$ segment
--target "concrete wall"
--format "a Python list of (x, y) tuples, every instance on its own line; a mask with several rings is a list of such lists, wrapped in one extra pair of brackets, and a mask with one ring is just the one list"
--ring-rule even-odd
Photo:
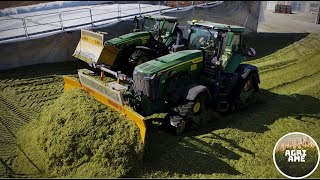
[[(77, 31), (62, 33), (38, 39), (30, 40), (19, 42), (0, 44), (0, 70), (10, 69), (12, 68), (29, 65), (44, 63), (54, 62), (73, 61), (78, 59), (71, 57), (77, 45), (80, 38), (80, 30)], [(135, 27), (131, 20), (129, 21), (123, 21), (105, 28), (98, 28), (94, 30), (96, 30), (108, 32), (107, 39), (112, 38), (129, 32)]]

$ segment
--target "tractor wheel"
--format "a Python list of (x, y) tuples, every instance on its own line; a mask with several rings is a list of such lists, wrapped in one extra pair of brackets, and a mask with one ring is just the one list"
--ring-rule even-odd
[(201, 94), (197, 96), (197, 97), (194, 101), (193, 100), (194, 104), (191, 110), (191, 114), (190, 112), (187, 117), (188, 119), (189, 117), (192, 122), (192, 127), (195, 128), (196, 126), (200, 126), (208, 123), (208, 119), (207, 115), (208, 111), (208, 98), (203, 94)]
[(245, 79), (241, 89), (240, 96), (239, 96), (242, 106), (247, 107), (245, 106), (249, 106), (248, 105), (256, 102), (256, 97), (259, 91), (258, 82), (258, 80), (256, 74), (252, 73), (250, 73), (246, 79)]
[(145, 51), (140, 50), (136, 50), (130, 55), (129, 60), (129, 62), (128, 62), (134, 69), (134, 67), (139, 65), (150, 60), (150, 55)]
[(173, 108), (173, 112), (169, 113), (168, 114), (168, 119), (175, 132), (176, 135), (180, 135), (187, 129), (194, 129), (199, 126), (207, 123), (208, 120), (207, 113), (208, 112), (207, 99), (204, 95), (198, 95), (198, 96), (195, 100), (191, 101), (189, 101), (186, 103), (177, 107)]

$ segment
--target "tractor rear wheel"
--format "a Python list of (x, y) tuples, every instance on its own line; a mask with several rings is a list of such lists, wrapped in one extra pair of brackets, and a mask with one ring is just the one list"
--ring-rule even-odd
[(129, 62), (128, 62), (134, 69), (134, 67), (139, 65), (150, 60), (150, 56), (146, 51), (140, 50), (136, 50), (130, 55), (129, 60)]

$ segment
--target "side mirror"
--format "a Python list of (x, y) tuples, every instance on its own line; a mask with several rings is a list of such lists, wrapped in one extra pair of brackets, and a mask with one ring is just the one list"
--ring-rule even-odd
[(135, 22), (135, 27), (133, 31), (134, 32), (139, 32), (140, 30), (139, 21), (137, 17), (136, 15), (133, 21), (134, 24)]
[(249, 49), (248, 47), (247, 54), (248, 56), (253, 57), (255, 56), (256, 52), (256, 50), (254, 48), (250, 47)]
[(242, 45), (241, 47), (241, 51), (243, 56), (248, 56), (253, 58), (255, 56), (256, 52), (257, 51), (253, 48), (252, 47), (248, 48), (247, 47), (246, 45)]

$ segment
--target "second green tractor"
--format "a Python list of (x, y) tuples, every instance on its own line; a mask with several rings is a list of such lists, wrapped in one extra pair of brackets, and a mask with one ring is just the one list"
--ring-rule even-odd
[[(116, 71), (121, 71), (127, 74), (132, 74), (134, 67), (155, 58), (168, 54), (172, 47), (176, 43), (177, 36), (182, 36), (182, 32), (178, 25), (177, 18), (175, 17), (160, 15), (144, 15), (142, 20), (139, 21), (137, 17), (133, 20), (136, 24), (135, 29), (130, 33), (106, 40), (107, 33), (103, 32), (96, 32), (89, 30), (81, 30), (81, 38), (75, 51), (73, 56), (81, 60), (86, 62), (92, 66), (103, 66), (106, 68)], [(183, 44), (183, 42), (181, 41), (177, 43)]]

